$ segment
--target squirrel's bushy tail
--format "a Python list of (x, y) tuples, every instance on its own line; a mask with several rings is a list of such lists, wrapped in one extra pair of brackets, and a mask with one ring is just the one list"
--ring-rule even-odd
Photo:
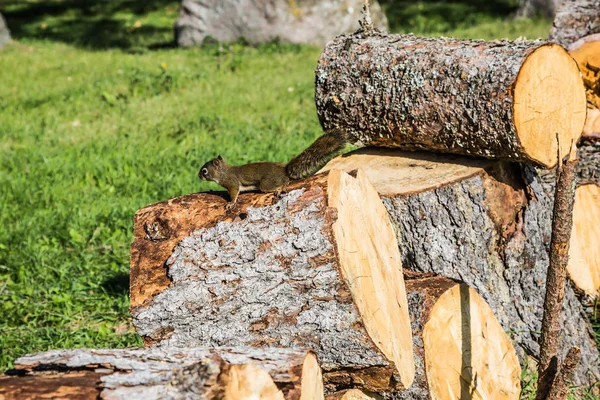
[(343, 149), (348, 142), (348, 138), (345, 132), (339, 129), (335, 129), (328, 132), (316, 139), (310, 146), (297, 156), (292, 159), (286, 166), (286, 173), (289, 178), (294, 180), (308, 176), (316, 172), (320, 169), (332, 158)]

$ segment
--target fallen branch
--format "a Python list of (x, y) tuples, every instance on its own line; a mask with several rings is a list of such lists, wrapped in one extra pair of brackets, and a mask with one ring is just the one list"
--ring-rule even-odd
[(546, 285), (546, 292), (540, 342), (540, 358), (538, 368), (539, 375), (538, 380), (538, 391), (535, 400), (542, 400), (547, 398), (556, 375), (558, 361), (557, 356), (560, 339), (560, 321), (562, 305), (565, 291), (566, 269), (568, 261), (569, 246), (572, 228), (575, 182), (575, 173), (577, 165), (576, 150), (572, 142), (570, 155), (562, 160), (562, 166), (558, 166), (558, 174), (555, 192), (555, 201), (553, 213), (552, 232), (550, 256)]
[(574, 371), (579, 362), (581, 352), (577, 346), (570, 348), (552, 385), (546, 400), (565, 400), (567, 396), (569, 385), (573, 377)]

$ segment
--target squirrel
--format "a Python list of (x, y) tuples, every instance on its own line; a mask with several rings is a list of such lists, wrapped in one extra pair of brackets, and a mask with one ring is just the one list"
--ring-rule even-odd
[(266, 193), (274, 193), (278, 197), (291, 181), (311, 175), (320, 169), (334, 156), (343, 149), (349, 141), (345, 133), (340, 130), (332, 130), (317, 138), (310, 146), (297, 156), (291, 159), (288, 164), (271, 162), (258, 162), (237, 166), (229, 166), (220, 155), (204, 164), (198, 174), (200, 180), (212, 181), (224, 187), (229, 193), (231, 200), (226, 208), (230, 208), (235, 205), (240, 192), (256, 190)]

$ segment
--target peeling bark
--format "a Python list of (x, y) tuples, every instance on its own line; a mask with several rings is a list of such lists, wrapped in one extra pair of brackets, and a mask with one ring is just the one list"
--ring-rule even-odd
[(576, 65), (563, 48), (555, 44), (539, 41), (472, 41), (443, 38), (421, 38), (410, 35), (371, 34), (364, 38), (359, 32), (352, 35), (340, 36), (326, 46), (317, 65), (315, 95), (317, 111), (324, 130), (343, 128), (354, 144), (417, 149), (532, 162), (548, 167), (554, 166), (557, 151), (556, 134), (560, 136), (561, 155), (567, 154), (571, 142), (578, 139), (584, 126), (586, 102), (581, 77)]
[[(193, 195), (148, 207), (138, 212), (132, 254), (160, 254), (164, 257), (160, 264), (153, 258), (132, 257), (132, 287), (140, 288), (138, 297), (145, 285), (157, 288), (154, 296), (135, 303), (132, 321), (147, 344), (160, 343), (172, 346), (303, 346), (315, 351), (324, 370), (327, 383), (332, 386), (352, 384), (371, 390), (391, 389), (409, 386), (414, 374), (410, 325), (396, 239), (386, 211), (375, 190), (359, 170), (355, 177), (336, 171), (292, 184), (281, 200), (265, 194), (242, 194), (238, 200), (239, 208), (225, 213), (223, 200), (208, 194)], [(166, 244), (148, 239), (143, 226), (151, 223), (166, 227), (181, 226), (193, 232), (178, 243), (174, 240)], [(159, 276), (159, 286), (144, 280), (145, 276)], [(181, 212), (181, 204), (186, 204), (190, 213)], [(375, 240), (363, 240), (365, 235)]]
[[(291, 349), (221, 348), (217, 349), (183, 348), (146, 348), (142, 349), (93, 349), (53, 350), (19, 358), (15, 364), (14, 376), (0, 376), (0, 397), (7, 400), (65, 397), (71, 398), (124, 400), (139, 399), (203, 399), (212, 400), (245, 396), (257, 396), (262, 399), (299, 399), (305, 390), (307, 398), (323, 399), (323, 386), (313, 378), (304, 376), (320, 372), (313, 356), (305, 350)], [(309, 385), (303, 384), (308, 379)]]

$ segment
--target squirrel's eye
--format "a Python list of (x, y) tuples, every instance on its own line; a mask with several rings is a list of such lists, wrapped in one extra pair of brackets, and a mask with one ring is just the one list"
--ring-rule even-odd
[(208, 173), (208, 172), (207, 168), (203, 168), (201, 171), (202, 175), (207, 175)]

